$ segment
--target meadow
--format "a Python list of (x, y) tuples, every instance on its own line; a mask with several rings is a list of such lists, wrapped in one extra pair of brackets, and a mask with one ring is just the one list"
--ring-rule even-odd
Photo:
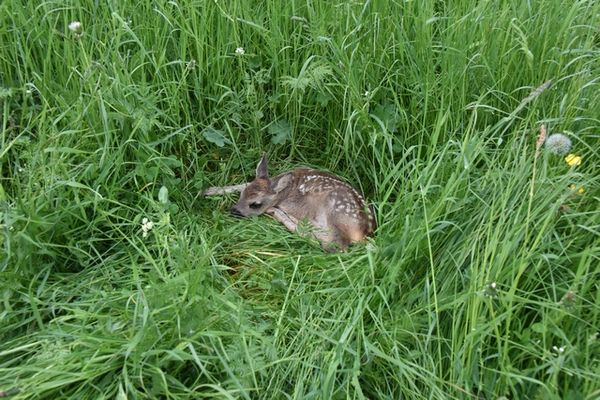
[[(600, 399), (600, 2), (544, 0), (523, 2), (451, 1), (232, 0), (42, 1), (0, 1), (0, 394), (16, 399), (572, 399)], [(202, 197), (203, 188), (248, 182), (263, 151), (269, 154), (272, 174), (305, 165), (338, 174), (363, 192), (375, 208), (378, 228), (373, 237), (340, 253), (324, 253), (315, 241), (295, 235), (270, 218), (235, 219), (227, 213), (237, 195)], [(563, 134), (570, 144), (558, 149), (543, 143), (543, 135)]]

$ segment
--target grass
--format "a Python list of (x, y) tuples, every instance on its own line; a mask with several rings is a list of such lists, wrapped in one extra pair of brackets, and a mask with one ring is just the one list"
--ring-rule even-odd
[[(444, 399), (596, 399), (600, 397), (600, 239), (600, 94), (600, 3), (545, 0), (534, 2), (367, 2), (251, 1), (24, 2), (7, 0), (0, 3), (0, 246), (0, 388), (17, 398)], [(375, 205), (379, 227), (373, 239), (342, 254), (326, 254), (314, 243), (291, 233), (271, 219), (236, 220), (226, 213), (235, 196), (202, 199), (198, 192), (208, 186), (238, 183), (250, 179), (261, 152), (270, 153), (272, 173), (304, 164), (332, 171), (361, 189)], [(544, 149), (536, 159), (536, 141), (541, 126), (568, 135), (583, 163), (573, 167)], [(145, 237), (141, 228), (144, 217), (155, 224)], [(71, 21), (82, 21), (81, 33), (68, 30)], [(534, 89), (551, 80), (553, 86), (537, 93)]]

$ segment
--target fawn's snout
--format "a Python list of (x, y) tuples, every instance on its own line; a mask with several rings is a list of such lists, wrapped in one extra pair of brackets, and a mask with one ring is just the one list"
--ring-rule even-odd
[(229, 209), (229, 213), (233, 216), (238, 218), (242, 218), (246, 216), (245, 215), (241, 213), (239, 209), (234, 206), (233, 206)]

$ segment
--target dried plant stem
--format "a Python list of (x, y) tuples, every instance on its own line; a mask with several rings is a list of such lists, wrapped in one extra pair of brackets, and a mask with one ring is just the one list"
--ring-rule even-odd
[(540, 127), (540, 132), (536, 141), (535, 154), (535, 158), (536, 160), (539, 156), (541, 148), (543, 145), (546, 139), (547, 135), (546, 128), (544, 124), (543, 123)]
[(204, 196), (217, 196), (226, 194), (231, 193), (238, 193), (244, 190), (248, 183), (244, 183), (242, 184), (219, 187), (210, 187), (203, 191), (202, 194)]

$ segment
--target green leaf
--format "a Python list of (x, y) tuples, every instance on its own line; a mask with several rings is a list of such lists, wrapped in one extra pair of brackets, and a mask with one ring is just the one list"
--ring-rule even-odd
[(168, 202), (168, 191), (167, 187), (163, 186), (162, 186), (159, 191), (158, 198), (159, 202), (163, 204), (167, 204)]
[(326, 79), (333, 74), (332, 68), (325, 64), (314, 60), (314, 56), (311, 56), (304, 64), (297, 77), (287, 76), (282, 77), (281, 82), (283, 86), (286, 86), (293, 90), (305, 91), (305, 89), (309, 87), (314, 89), (318, 88), (325, 83)]
[(546, 332), (546, 326), (540, 323), (534, 323), (533, 325), (532, 323), (531, 329), (535, 332), (539, 333), (543, 333)]
[(283, 144), (291, 138), (292, 134), (292, 128), (290, 124), (287, 120), (279, 120), (274, 122), (268, 127), (268, 131), (271, 136), (271, 142), (275, 144)]
[(327, 106), (332, 99), (332, 98), (328, 93), (324, 92), (319, 92), (316, 97), (316, 99), (320, 106), (325, 107)]
[(13, 92), (12, 88), (10, 88), (0, 87), (0, 99), (4, 99), (9, 98), (13, 95)]
[(377, 105), (371, 114), (371, 116), (381, 121), (384, 127), (388, 132), (392, 133), (396, 132), (399, 121), (398, 110), (394, 104), (387, 104), (383, 105)]
[(212, 127), (207, 127), (203, 132), (203, 136), (207, 141), (216, 145), (219, 147), (224, 147), (225, 144), (231, 144), (230, 140), (224, 136), (224, 132), (220, 130), (216, 129)]
[(163, 159), (164, 164), (171, 168), (179, 168), (183, 167), (183, 163), (179, 160), (178, 161), (177, 156), (173, 155), (169, 155), (169, 156)]

